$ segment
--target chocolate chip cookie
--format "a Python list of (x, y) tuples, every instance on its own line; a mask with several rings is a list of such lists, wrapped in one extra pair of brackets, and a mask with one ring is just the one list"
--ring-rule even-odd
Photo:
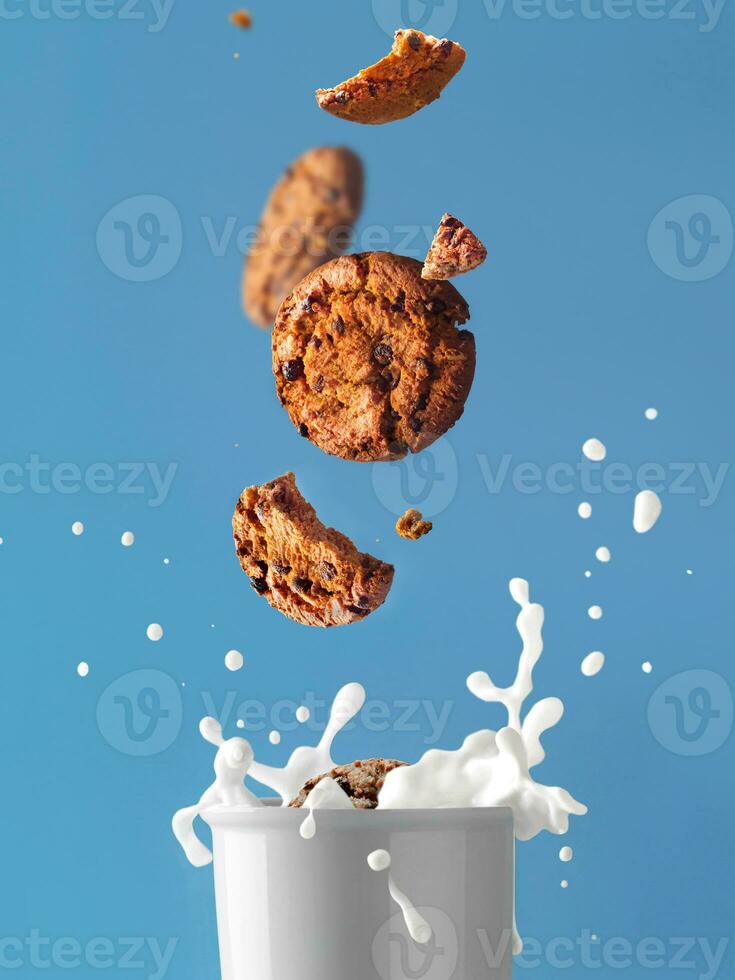
[(473, 270), (483, 263), (487, 257), (487, 250), (481, 241), (462, 221), (445, 212), (433, 240), (422, 271), (422, 278), (434, 280), (446, 280)]
[(471, 387), (475, 366), (475, 342), (471, 332), (456, 327), (469, 319), (469, 306), (452, 284), (422, 280), (420, 262), (384, 251), (342, 257), (326, 264), (307, 276), (281, 305), (273, 330), (273, 366), (278, 396), (298, 431), (327, 453), (362, 462), (398, 459), (427, 447), (458, 421)]
[(348, 624), (364, 619), (384, 602), (392, 584), (394, 567), (359, 551), (345, 535), (322, 524), (315, 511), (298, 490), (293, 473), (288, 473), (264, 485), (247, 487), (238, 500), (233, 518), (233, 532), (239, 561), (257, 595), (265, 597), (272, 606), (293, 620), (304, 625), (328, 627)]
[(401, 119), (411, 115), (438, 98), (444, 88), (464, 64), (466, 53), (460, 45), (448, 39), (438, 39), (416, 30), (398, 30), (395, 34), (392, 51), (383, 59), (333, 88), (317, 90), (316, 97), (320, 107), (331, 114), (343, 119), (364, 124), (381, 124)]
[(431, 531), (433, 527), (432, 522), (423, 520), (421, 512), (415, 509), (409, 509), (399, 518), (395, 526), (396, 532), (402, 537), (411, 540), (417, 540)]
[(325, 261), (342, 254), (348, 249), (352, 228), (361, 211), (363, 196), (363, 169), (360, 159), (348, 149), (337, 147), (319, 147), (306, 152), (291, 165), (272, 191), (262, 216), (256, 239), (246, 260), (243, 281), (243, 306), (248, 317), (261, 327), (270, 328), (281, 302), (303, 277)]
[(303, 807), (309, 794), (320, 781), (328, 776), (334, 779), (352, 801), (354, 807), (362, 809), (375, 809), (378, 804), (378, 796), (388, 773), (407, 764), (397, 760), (378, 759), (359, 760), (349, 765), (337, 766), (329, 772), (316, 777), (308, 781), (297, 796), (289, 803), (289, 807)]

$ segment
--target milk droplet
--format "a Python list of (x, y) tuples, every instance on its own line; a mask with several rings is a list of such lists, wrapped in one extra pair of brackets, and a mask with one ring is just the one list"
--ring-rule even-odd
[(83, 534), (85, 529), (84, 524), (79, 521), (73, 523), (71, 528), (72, 532), (75, 536), (79, 536)]
[(562, 889), (567, 889), (570, 883), (566, 880), (562, 880), (560, 884)]
[(269, 733), (269, 740), (272, 745), (276, 745), (280, 744), (281, 740), (281, 734), (276, 730), (274, 730)]
[(581, 518), (586, 520), (591, 516), (592, 512), (592, 505), (588, 502), (581, 502), (578, 507), (578, 514)]
[(89, 664), (83, 661), (78, 664), (77, 668), (77, 672), (80, 677), (86, 677), (89, 673)]
[(691, 569), (687, 569), (686, 572), (686, 574), (690, 576), (693, 575), (693, 570)]
[(605, 661), (605, 655), (601, 652), (597, 651), (593, 651), (584, 658), (580, 668), (583, 675), (590, 677), (594, 676), (600, 672), (604, 665)]
[(235, 60), (239, 60), (240, 56), (240, 54), (239, 52), (235, 52), (234, 54), (233, 52), (233, 59)]
[(122, 534), (121, 540), (121, 544), (125, 547), (129, 547), (133, 545), (135, 540), (135, 534), (131, 531), (127, 531)]
[(595, 553), (596, 558), (601, 562), (606, 563), (611, 560), (611, 553), (608, 547), (599, 547)]
[(602, 618), (603, 614), (603, 609), (598, 605), (592, 605), (588, 610), (588, 614), (590, 618), (594, 620), (598, 620)]
[(245, 727), (245, 723), (243, 719), (238, 719), (236, 723), (236, 725), (239, 729), (243, 729)]
[(593, 573), (589, 570), (585, 570), (584, 575), (586, 578), (590, 578), (592, 574)]
[(1, 536), (0, 538), (0, 544), (1, 546), (4, 542), (4, 540)]
[(583, 445), (582, 450), (585, 457), (592, 461), (599, 462), (605, 459), (607, 452), (605, 445), (599, 440), (595, 438), (589, 438)]
[(378, 849), (367, 855), (367, 862), (370, 868), (375, 872), (386, 870), (391, 867), (391, 855), (386, 849)]
[(170, 563), (170, 559), (168, 558), (164, 558), (163, 561), (164, 565), (169, 565)]
[(308, 707), (304, 706), (300, 706), (296, 709), (295, 716), (299, 723), (304, 723), (309, 720), (310, 716), (310, 711)]
[(653, 668), (652, 664), (646, 660), (641, 666), (642, 671), (647, 674), (649, 674), (652, 672)]
[(225, 665), (229, 671), (236, 671), (242, 668), (244, 661), (243, 655), (238, 651), (233, 649), (227, 652), (224, 659)]
[(163, 629), (160, 624), (152, 623), (147, 627), (146, 634), (149, 640), (156, 642), (162, 638), (164, 633)]
[(634, 510), (633, 525), (636, 532), (641, 533), (647, 533), (656, 523), (659, 518), (662, 511), (662, 505), (660, 499), (656, 493), (650, 490), (646, 490), (637, 494), (634, 505)]
[(647, 420), (655, 420), (658, 416), (658, 410), (652, 407), (646, 409), (644, 414)]
[(565, 846), (560, 849), (559, 855), (559, 859), (563, 862), (570, 862), (573, 858), (573, 850), (570, 846)]

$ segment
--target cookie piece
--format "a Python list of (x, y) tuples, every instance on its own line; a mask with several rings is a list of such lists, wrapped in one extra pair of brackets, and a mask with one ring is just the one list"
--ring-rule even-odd
[(378, 796), (388, 773), (395, 769), (406, 765), (403, 761), (379, 759), (356, 760), (353, 764), (337, 766), (329, 772), (313, 778), (305, 783), (299, 794), (289, 803), (289, 807), (303, 807), (309, 794), (320, 781), (328, 776), (334, 779), (352, 801), (354, 807), (361, 809), (375, 809), (378, 804)]
[(462, 222), (447, 212), (442, 218), (426, 258), (422, 273), (423, 278), (431, 280), (446, 280), (473, 270), (483, 263), (487, 257), (487, 249), (475, 234)]
[(475, 346), (473, 334), (454, 325), (470, 318), (466, 302), (452, 284), (422, 280), (419, 261), (381, 251), (334, 259), (307, 276), (281, 306), (273, 329), (273, 368), (278, 396), (300, 434), (331, 455), (362, 462), (403, 458), (408, 452), (419, 452), (446, 432), (460, 417), (475, 374)]
[(306, 152), (294, 162), (275, 186), (265, 207), (255, 241), (246, 260), (243, 279), (243, 306), (248, 317), (261, 327), (270, 328), (282, 301), (304, 276), (327, 260), (343, 254), (347, 250), (353, 226), (362, 208), (364, 178), (361, 160), (348, 149), (339, 147), (319, 147)]
[(264, 485), (247, 487), (238, 500), (233, 518), (233, 532), (239, 561), (257, 595), (266, 597), (270, 605), (300, 624), (325, 627), (349, 624), (363, 619), (383, 603), (392, 585), (394, 568), (365, 553), (361, 553), (345, 535), (322, 524), (312, 506), (304, 500), (296, 485), (294, 473), (288, 473)]
[(421, 512), (415, 509), (409, 509), (399, 518), (395, 526), (396, 532), (402, 537), (411, 540), (417, 540), (431, 531), (433, 527), (432, 522), (424, 521)]
[(364, 124), (382, 124), (408, 117), (438, 98), (444, 88), (464, 64), (466, 52), (460, 45), (447, 39), (438, 39), (418, 31), (405, 29), (396, 31), (391, 52), (383, 59), (333, 88), (317, 90), (316, 97), (320, 107), (331, 114), (343, 119)]
[(252, 25), (253, 21), (250, 12), (244, 9), (243, 9), (232, 12), (229, 16), (230, 23), (242, 29), (249, 29)]

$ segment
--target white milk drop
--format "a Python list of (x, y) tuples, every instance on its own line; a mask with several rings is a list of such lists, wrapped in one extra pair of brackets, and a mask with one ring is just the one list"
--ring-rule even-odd
[(75, 536), (79, 536), (83, 534), (85, 529), (84, 524), (80, 521), (78, 521), (73, 523), (71, 528), (72, 532)]
[(316, 823), (313, 810), (322, 809), (354, 809), (351, 800), (335, 780), (330, 777), (325, 777), (319, 781), (309, 794), (304, 805), (308, 812), (299, 829), (301, 837), (308, 840), (314, 838), (316, 831)]
[(687, 569), (685, 573), (689, 576), (693, 575), (693, 570), (691, 569)]
[(391, 873), (389, 877), (389, 891), (391, 896), (401, 908), (407, 929), (412, 939), (419, 944), (426, 944), (432, 939), (432, 930), (429, 924), (414, 907), (410, 900), (397, 886)]
[(581, 502), (578, 507), (578, 515), (583, 519), (589, 519), (592, 513), (592, 505), (588, 502)]
[(662, 504), (657, 494), (650, 490), (644, 490), (637, 494), (634, 505), (633, 525), (636, 532), (641, 533), (647, 533), (657, 523), (662, 511)]
[(169, 565), (170, 563), (170, 559), (168, 558), (164, 558), (163, 561), (164, 565)]
[(243, 667), (244, 661), (243, 654), (234, 649), (227, 652), (224, 659), (224, 662), (227, 669), (233, 672), (239, 670)]
[(646, 660), (641, 666), (642, 671), (647, 674), (649, 674), (652, 672), (653, 668), (652, 664)]
[(125, 547), (129, 547), (133, 545), (135, 541), (135, 534), (131, 531), (125, 531), (121, 537), (121, 544)]
[(583, 445), (582, 450), (585, 457), (591, 461), (600, 462), (606, 458), (607, 452), (605, 445), (599, 440), (595, 438), (589, 438)]
[(588, 614), (590, 618), (594, 620), (598, 620), (602, 618), (603, 614), (603, 609), (598, 605), (592, 605), (588, 610)]
[(146, 632), (148, 639), (154, 642), (159, 641), (163, 637), (164, 633), (162, 626), (156, 623), (152, 623), (147, 627)]
[(573, 859), (574, 853), (572, 847), (566, 846), (560, 849), (559, 855), (559, 859), (563, 862), (569, 862)]
[(603, 563), (608, 563), (611, 559), (611, 553), (608, 547), (600, 547), (596, 550), (595, 555), (598, 560)]
[(304, 723), (308, 721), (310, 717), (310, 709), (307, 707), (302, 705), (297, 708), (295, 714), (296, 720), (300, 723)]
[(594, 676), (600, 672), (604, 665), (605, 661), (605, 655), (601, 652), (597, 651), (593, 651), (584, 658), (580, 668), (583, 675), (590, 677)]
[(378, 872), (389, 869), (391, 865), (391, 853), (384, 849), (378, 849), (367, 855), (367, 862), (371, 870)]
[(569, 882), (566, 880), (562, 880), (560, 884), (562, 889), (567, 889), (569, 886)]
[(647, 420), (653, 420), (657, 419), (658, 415), (658, 410), (652, 407), (646, 409), (644, 414)]
[(1, 536), (0, 538), (0, 544), (1, 546), (4, 542), (4, 540)]
[(245, 725), (245, 723), (243, 719), (237, 719), (236, 724), (237, 728), (242, 729), (244, 729)]
[(592, 574), (593, 573), (589, 570), (585, 570), (584, 575), (586, 578), (590, 578)]
[(89, 664), (83, 661), (78, 664), (77, 668), (77, 672), (80, 677), (84, 677), (88, 676), (89, 672)]
[(281, 733), (276, 730), (272, 730), (269, 734), (269, 741), (272, 745), (276, 745), (280, 744), (281, 740)]

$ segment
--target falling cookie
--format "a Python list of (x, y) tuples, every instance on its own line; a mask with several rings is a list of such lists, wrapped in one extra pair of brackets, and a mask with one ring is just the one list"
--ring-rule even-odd
[(343, 119), (364, 124), (382, 124), (408, 117), (437, 99), (444, 88), (464, 64), (466, 52), (459, 44), (447, 39), (438, 39), (416, 30), (398, 30), (395, 34), (392, 51), (383, 59), (333, 88), (317, 90), (316, 97), (320, 107), (331, 114)]
[(392, 583), (394, 571), (392, 566), (358, 550), (346, 536), (320, 522), (313, 507), (301, 496), (292, 473), (288, 473), (264, 485), (247, 487), (238, 500), (233, 518), (233, 531), (239, 561), (256, 593), (267, 598), (270, 605), (298, 623), (311, 626), (338, 626), (352, 623), (365, 618), (384, 602)]
[(329, 772), (313, 778), (308, 781), (297, 796), (289, 803), (290, 807), (303, 807), (309, 794), (322, 779), (330, 777), (336, 782), (351, 800), (355, 808), (364, 809), (376, 809), (378, 802), (378, 796), (388, 773), (397, 768), (405, 766), (405, 762), (379, 758), (355, 761), (353, 764), (337, 766)]
[(270, 328), (282, 301), (304, 276), (327, 260), (346, 252), (353, 226), (361, 211), (363, 196), (363, 168), (360, 159), (348, 149), (337, 147), (319, 147), (306, 152), (291, 165), (272, 191), (263, 213), (257, 235), (246, 261), (243, 280), (243, 303), (246, 314), (259, 326)]
[(247, 29), (251, 28), (253, 23), (252, 16), (249, 11), (242, 9), (233, 12), (229, 16), (230, 23), (242, 29)]
[(429, 280), (446, 280), (473, 270), (483, 263), (487, 257), (487, 249), (472, 231), (460, 220), (446, 213), (441, 220), (426, 259), (422, 272), (422, 277)]
[(432, 522), (424, 521), (421, 512), (415, 509), (409, 509), (399, 518), (395, 526), (396, 531), (400, 536), (410, 540), (417, 540), (431, 531), (433, 527)]
[(398, 459), (421, 451), (447, 431), (460, 418), (474, 378), (475, 344), (472, 333), (456, 328), (470, 318), (468, 305), (452, 284), (422, 280), (420, 262), (386, 252), (372, 252), (335, 259), (308, 275), (281, 306), (272, 332), (273, 364), (278, 396), (300, 434), (331, 455), (362, 462)]

